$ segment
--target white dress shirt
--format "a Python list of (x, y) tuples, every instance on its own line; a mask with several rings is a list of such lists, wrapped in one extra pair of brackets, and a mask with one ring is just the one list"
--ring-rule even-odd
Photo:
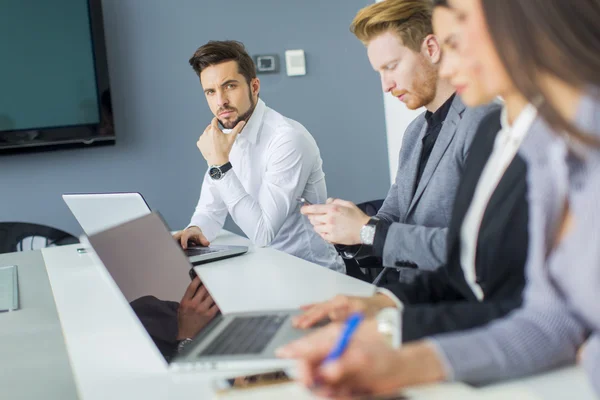
[(222, 228), (228, 213), (247, 236), (256, 246), (264, 247), (268, 246), (340, 272), (345, 272), (345, 264), (332, 245), (323, 240), (314, 230), (308, 219), (300, 213), (297, 198), (303, 197), (312, 203), (324, 203), (328, 197), (319, 149), (313, 137), (300, 123), (285, 117), (268, 107), (260, 98), (252, 115), (234, 143), (229, 158), (233, 168), (220, 180), (213, 180), (206, 172), (195, 212), (191, 219), (190, 226), (198, 226), (209, 241), (213, 240)]
[(481, 223), (489, 201), (505, 172), (517, 153), (521, 144), (537, 115), (535, 107), (531, 105), (527, 105), (514, 122), (513, 126), (508, 125), (506, 109), (502, 110), (501, 121), (502, 130), (497, 134), (493, 150), (483, 170), (476, 187), (473, 199), (463, 221), (460, 234), (461, 246), (461, 253), (460, 260), (466, 281), (479, 301), (484, 300), (484, 293), (477, 281), (476, 274), (476, 250)]

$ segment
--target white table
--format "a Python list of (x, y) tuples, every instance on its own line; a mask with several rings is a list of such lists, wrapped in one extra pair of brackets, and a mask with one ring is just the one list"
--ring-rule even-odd
[(11, 265), (18, 265), (20, 310), (12, 312), (0, 313), (0, 398), (13, 400), (55, 398), (63, 400), (77, 400), (77, 393), (59, 322), (51, 288), (47, 276), (41, 252), (14, 253), (0, 255), (0, 266)]
[(509, 399), (538, 400), (554, 399), (593, 400), (597, 399), (592, 387), (585, 373), (582, 368), (576, 366), (572, 366), (517, 380), (500, 383), (477, 389), (490, 400), (505, 400)]
[[(171, 371), (103, 266), (96, 263), (88, 254), (79, 254), (75, 245), (42, 250), (43, 257), (53, 295), (78, 396), (83, 400), (108, 399), (164, 399), (187, 398), (210, 399), (214, 396), (211, 383), (217, 374), (210, 373), (184, 373)], [(195, 269), (224, 313), (274, 309), (294, 308), (307, 303), (327, 299), (338, 293), (367, 296), (373, 292), (373, 286), (275, 250), (251, 248), (247, 255), (197, 267)], [(411, 391), (414, 399), (465, 399), (467, 393), (478, 394), (477, 398), (499, 398), (506, 393), (522, 393), (528, 399), (548, 399), (555, 391), (548, 391), (542, 377), (538, 377), (477, 390), (463, 384), (442, 385)], [(565, 391), (578, 399), (594, 398), (579, 369), (573, 369), (560, 379), (549, 378), (551, 382), (568, 382)], [(247, 240), (226, 232), (214, 243), (219, 244), (247, 244)], [(3, 368), (9, 366), (8, 360), (0, 358)], [(0, 264), (4, 264), (7, 256), (0, 256)], [(26, 302), (18, 313), (26, 312)], [(565, 399), (563, 391), (556, 399)], [(62, 378), (68, 383), (68, 376)], [(54, 397), (46, 391), (49, 398)]]
[[(193, 394), (195, 398), (210, 399), (213, 393), (209, 385), (215, 374), (172, 372), (148, 336), (103, 266), (98, 264), (87, 254), (79, 254), (75, 245), (46, 249), (42, 251), (62, 328), (67, 349), (78, 390), (82, 399), (162, 399)], [(242, 311), (295, 308), (310, 302), (325, 300), (338, 293), (367, 296), (373, 293), (373, 286), (273, 249), (251, 248), (247, 255), (200, 266), (194, 268), (215, 299), (223, 313)], [(214, 244), (247, 244), (247, 240), (226, 232)]]

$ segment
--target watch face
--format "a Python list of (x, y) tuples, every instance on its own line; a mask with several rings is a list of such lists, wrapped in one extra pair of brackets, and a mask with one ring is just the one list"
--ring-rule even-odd
[(217, 180), (221, 179), (222, 175), (222, 174), (221, 170), (217, 167), (211, 167), (209, 170), (209, 175), (212, 179)]
[(374, 226), (366, 225), (361, 230), (360, 234), (362, 243), (368, 245), (373, 245), (374, 238), (375, 232), (375, 228)]

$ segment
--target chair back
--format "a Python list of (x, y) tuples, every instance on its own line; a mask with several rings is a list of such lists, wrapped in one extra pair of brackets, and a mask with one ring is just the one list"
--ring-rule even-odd
[(0, 254), (20, 251), (35, 250), (47, 247), (78, 243), (78, 239), (74, 236), (61, 230), (47, 226), (38, 224), (19, 222), (0, 222)]
[[(369, 268), (362, 268), (355, 259), (344, 259), (346, 266), (346, 274), (355, 278), (371, 283), (375, 278), (377, 274), (374, 268), (380, 266), (380, 264), (373, 265), (369, 265)], [(375, 216), (379, 211), (384, 202), (383, 198), (382, 199), (374, 200), (357, 204), (357, 207), (370, 217)], [(337, 250), (341, 255), (340, 249)]]

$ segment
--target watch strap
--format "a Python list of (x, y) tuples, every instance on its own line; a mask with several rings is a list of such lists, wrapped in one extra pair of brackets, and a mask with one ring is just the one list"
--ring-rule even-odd
[(214, 165), (210, 166), (208, 170), (208, 173), (211, 179), (216, 180), (220, 180), (224, 177), (225, 173), (232, 169), (232, 164), (229, 162), (226, 163), (220, 166)]
[(222, 174), (224, 174), (233, 168), (231, 162), (228, 162), (219, 167), (219, 170), (220, 168)]

